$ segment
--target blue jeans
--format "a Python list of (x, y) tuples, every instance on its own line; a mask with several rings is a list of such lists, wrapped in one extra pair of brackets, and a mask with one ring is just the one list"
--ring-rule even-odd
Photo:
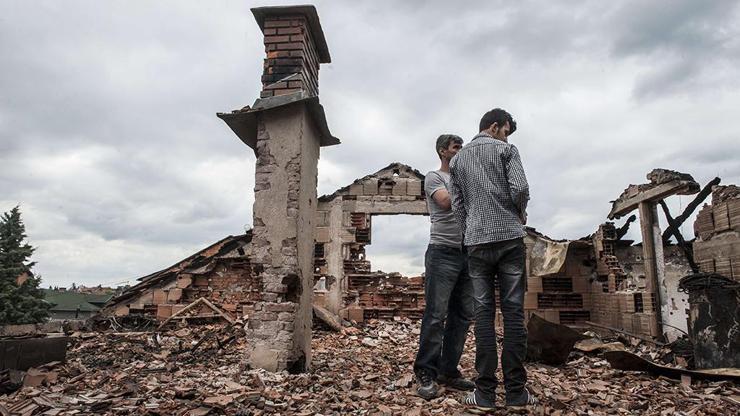
[(476, 354), (476, 368), (478, 375), (476, 382), (476, 390), (483, 398), (491, 401), (495, 401), (495, 390), (498, 383), (496, 372), (498, 365), (496, 334), (494, 326), (496, 307), (494, 284), (498, 279), (500, 294), (500, 307), (503, 317), (504, 331), (502, 356), (501, 360), (507, 401), (517, 401), (523, 396), (527, 377), (523, 364), (527, 347), (527, 333), (524, 324), (524, 310), (523, 305), (526, 283), (525, 269), (526, 249), (522, 238), (468, 247), (470, 274), (474, 291)]
[(414, 365), (414, 372), (426, 371), (434, 378), (440, 375), (453, 378), (462, 377), (458, 367), (473, 314), (472, 285), (468, 273), (467, 256), (464, 248), (429, 244), (425, 256), (425, 298), (426, 304), (421, 326), (419, 348)]

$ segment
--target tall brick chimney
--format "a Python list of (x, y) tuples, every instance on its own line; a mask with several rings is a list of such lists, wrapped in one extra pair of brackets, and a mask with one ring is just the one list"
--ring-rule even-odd
[(326, 41), (315, 8), (311, 6), (287, 6), (283, 7), (265, 7), (251, 9), (263, 33), (266, 56), (264, 63), (264, 70), (261, 81), (263, 86), (260, 97), (264, 98), (295, 93), (303, 91), (308, 96), (318, 96), (318, 74), (320, 64), (331, 62)]
[(254, 150), (256, 156), (252, 240), (246, 251), (254, 274), (261, 287), (244, 335), (251, 341), (245, 351), (246, 363), (253, 368), (262, 368), (274, 371), (302, 371), (310, 368), (311, 356), (314, 239), (317, 198), (317, 173), (320, 148), (341, 143), (330, 132), (318, 95), (318, 72), (320, 63), (330, 62), (328, 49), (316, 10), (313, 6), (255, 7), (252, 11), (265, 36), (266, 57), (264, 61), (263, 88), (259, 97), (253, 104), (231, 112), (218, 114), (244, 143)]

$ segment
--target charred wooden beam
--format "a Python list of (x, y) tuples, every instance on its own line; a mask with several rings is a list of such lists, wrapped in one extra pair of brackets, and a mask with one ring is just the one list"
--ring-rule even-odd
[(682, 213), (674, 219), (676, 225), (670, 224), (668, 228), (664, 232), (662, 236), (663, 242), (664, 244), (668, 243), (670, 237), (688, 218), (701, 203), (711, 194), (713, 186), (718, 185), (721, 181), (719, 177), (716, 177), (708, 183), (686, 207)]
[(633, 213), (620, 228), (616, 230), (617, 241), (618, 240), (622, 239), (626, 234), (627, 233), (632, 222), (636, 221), (637, 218)]
[(695, 193), (693, 186), (696, 186), (695, 182), (675, 180), (670, 182), (664, 183), (643, 191), (636, 191), (631, 195), (626, 195), (613, 202), (612, 210), (608, 215), (609, 219), (619, 218), (638, 208), (639, 204), (645, 202), (650, 203), (654, 203), (669, 196), (679, 194), (688, 194)]
[[(694, 261), (693, 251), (682, 235), (679, 229), (680, 224), (672, 217), (665, 201), (660, 201), (659, 203), (664, 213), (669, 226), (668, 230), (673, 230), (672, 235), (676, 236), (677, 243), (684, 253), (691, 268), (694, 273), (698, 273), (699, 271), (698, 265)], [(666, 243), (665, 233), (663, 236), (663, 243)]]

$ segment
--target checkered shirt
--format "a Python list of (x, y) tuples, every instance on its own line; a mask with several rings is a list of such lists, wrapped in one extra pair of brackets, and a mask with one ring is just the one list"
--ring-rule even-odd
[(515, 146), (493, 138), (485, 133), (479, 133), (470, 143), (466, 144), (450, 162), (452, 209), (464, 233), (464, 244), (468, 246), (508, 240), (523, 237), (525, 233), (520, 217), (525, 213), (529, 197), (529, 188), (518, 151)]

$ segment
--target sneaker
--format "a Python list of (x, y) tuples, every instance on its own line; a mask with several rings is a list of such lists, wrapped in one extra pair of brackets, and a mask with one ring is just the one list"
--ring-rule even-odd
[(472, 391), (464, 396), (462, 401), (464, 405), (471, 407), (476, 410), (485, 412), (495, 410), (495, 406), (493, 401), (487, 400), (481, 397), (477, 393), (477, 389)]
[(436, 379), (439, 383), (449, 388), (454, 390), (465, 391), (473, 391), (475, 388), (475, 383), (468, 379), (461, 377), (449, 377), (441, 375)]
[(417, 375), (417, 387), (416, 391), (419, 396), (427, 400), (433, 399), (438, 395), (439, 391), (439, 387), (432, 377), (432, 375), (425, 371), (420, 371)]
[(507, 397), (506, 405), (507, 407), (516, 408), (521, 408), (529, 406), (535, 406), (539, 404), (538, 399), (525, 387), (523, 392), (519, 399), (515, 400), (509, 400)]

